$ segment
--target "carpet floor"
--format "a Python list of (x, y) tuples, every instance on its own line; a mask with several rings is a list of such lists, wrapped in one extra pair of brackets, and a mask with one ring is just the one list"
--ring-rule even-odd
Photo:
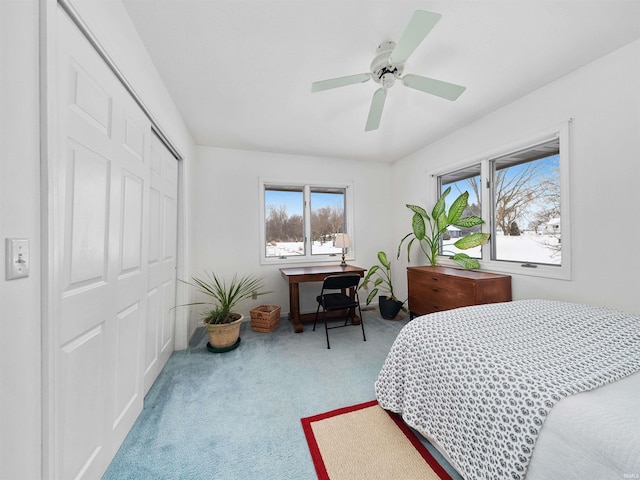
[[(314, 333), (306, 323), (304, 333), (294, 334), (292, 325), (283, 318), (278, 329), (270, 333), (253, 332), (248, 321), (241, 328), (241, 343), (237, 349), (223, 354), (209, 353), (206, 348), (207, 338), (198, 330), (189, 349), (174, 353), (145, 398), (144, 409), (103, 477), (107, 480), (136, 479), (186, 479), (190, 480), (233, 479), (313, 479), (317, 477), (300, 422), (301, 418), (338, 408), (375, 399), (374, 383), (393, 341), (409, 317), (391, 321), (382, 319), (376, 309), (363, 312), (367, 342), (363, 341), (360, 326), (330, 330), (331, 349), (327, 349), (324, 329), (320, 325)], [(461, 478), (428, 443), (423, 443), (454, 479)]]

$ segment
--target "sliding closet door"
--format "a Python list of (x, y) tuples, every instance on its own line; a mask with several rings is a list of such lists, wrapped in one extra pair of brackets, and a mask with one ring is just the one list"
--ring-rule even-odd
[(177, 160), (157, 137), (152, 136), (150, 164), (151, 168), (148, 224), (150, 228), (148, 258), (148, 274), (147, 310), (145, 336), (145, 351), (144, 392), (148, 391), (173, 351), (174, 339), (176, 285), (177, 217), (177, 190), (178, 170)]
[[(149, 120), (99, 55), (63, 11), (58, 9), (57, 57), (58, 122), (49, 129), (57, 137), (58, 153), (49, 164), (50, 187), (54, 193), (49, 218), (52, 225), (51, 258), (51, 331), (53, 350), (51, 372), (53, 407), (52, 417), (54, 478), (100, 478), (142, 409), (145, 386), (146, 348), (156, 348), (157, 372), (173, 349), (173, 316), (169, 311), (175, 297), (176, 215), (176, 160), (168, 157), (152, 132)], [(156, 332), (160, 348), (147, 346), (148, 329)], [(155, 264), (163, 265), (162, 275), (155, 274)], [(161, 167), (155, 158), (161, 152)]]

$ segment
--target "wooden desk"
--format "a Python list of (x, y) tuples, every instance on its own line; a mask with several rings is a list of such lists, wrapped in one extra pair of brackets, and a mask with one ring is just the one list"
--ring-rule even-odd
[(339, 265), (321, 265), (317, 266), (282, 268), (280, 269), (282, 277), (288, 282), (289, 288), (289, 299), (290, 303), (289, 318), (294, 324), (295, 332), (300, 334), (303, 330), (302, 321), (312, 321), (315, 317), (315, 313), (300, 314), (299, 291), (299, 283), (308, 282), (322, 282), (326, 276), (331, 275), (347, 273), (356, 273), (363, 277), (366, 271), (366, 269), (350, 265), (343, 267)]

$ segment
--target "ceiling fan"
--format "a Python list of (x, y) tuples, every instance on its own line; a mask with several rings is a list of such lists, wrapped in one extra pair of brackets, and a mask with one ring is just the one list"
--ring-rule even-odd
[(466, 87), (414, 74), (406, 74), (401, 77), (404, 70), (405, 62), (441, 18), (440, 14), (426, 11), (416, 10), (412, 16), (397, 44), (391, 41), (385, 41), (378, 47), (375, 57), (370, 66), (370, 72), (319, 81), (312, 83), (312, 93), (367, 81), (371, 78), (382, 86), (374, 93), (364, 131), (376, 130), (379, 126), (388, 89), (393, 86), (396, 79), (400, 80), (405, 86), (454, 101), (463, 93)]

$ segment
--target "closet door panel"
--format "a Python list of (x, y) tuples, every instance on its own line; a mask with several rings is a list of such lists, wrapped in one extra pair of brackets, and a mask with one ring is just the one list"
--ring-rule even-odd
[(150, 233), (149, 238), (148, 261), (149, 277), (147, 299), (147, 313), (145, 330), (147, 349), (145, 359), (145, 393), (149, 389), (168, 360), (174, 348), (175, 325), (176, 279), (177, 202), (178, 161), (155, 135), (151, 140), (149, 210), (148, 220)]
[[(176, 249), (177, 161), (152, 132), (150, 121), (91, 44), (59, 6), (56, 29), (57, 66), (55, 76), (58, 121), (54, 129), (58, 151), (49, 163), (49, 180), (53, 194), (49, 217), (52, 234), (50, 245), (51, 285), (51, 322), (49, 344), (52, 348), (51, 381), (52, 410), (47, 422), (52, 431), (53, 478), (100, 478), (142, 409), (144, 395), (173, 350)], [(158, 155), (153, 166), (151, 161), (152, 145)]]

